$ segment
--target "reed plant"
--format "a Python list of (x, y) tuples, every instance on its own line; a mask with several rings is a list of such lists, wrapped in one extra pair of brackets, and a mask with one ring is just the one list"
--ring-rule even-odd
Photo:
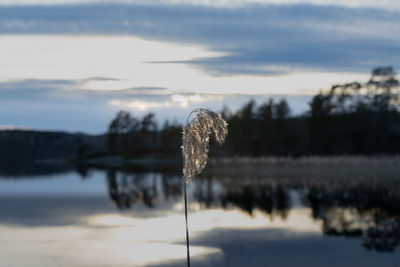
[(208, 160), (209, 144), (210, 136), (214, 135), (217, 142), (221, 145), (223, 144), (228, 133), (227, 127), (228, 125), (221, 115), (206, 109), (199, 108), (201, 109), (196, 109), (191, 112), (188, 117), (182, 133), (182, 152), (184, 164), (183, 165), (184, 202), (185, 210), (186, 235), (187, 255), (187, 265), (190, 267), (189, 235), (188, 226), (187, 199), (187, 184), (191, 183), (196, 176), (205, 168)]

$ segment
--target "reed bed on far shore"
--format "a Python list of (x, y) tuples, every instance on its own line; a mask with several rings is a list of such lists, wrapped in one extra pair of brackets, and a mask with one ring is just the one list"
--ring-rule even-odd
[(267, 157), (253, 158), (247, 157), (225, 158), (215, 158), (211, 160), (206, 172), (211, 175), (236, 177), (256, 178), (297, 179), (319, 179), (323, 180), (332, 179), (340, 179), (352, 181), (366, 180), (377, 181), (391, 180), (395, 179), (400, 181), (400, 156), (331, 156), (327, 157), (317, 156), (312, 156), (308, 157), (295, 158), (285, 157)]

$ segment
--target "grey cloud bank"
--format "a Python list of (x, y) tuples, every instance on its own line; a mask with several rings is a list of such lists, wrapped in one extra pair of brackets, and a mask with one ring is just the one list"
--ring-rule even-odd
[(271, 70), (271, 66), (279, 66), (290, 70), (313, 69), (328, 71), (368, 72), (378, 65), (392, 65), (398, 69), (400, 58), (400, 21), (400, 12), (365, 8), (356, 9), (336, 6), (294, 5), (265, 5), (251, 4), (238, 9), (219, 8), (184, 5), (165, 6), (129, 4), (96, 4), (41, 6), (22, 6), (0, 7), (0, 33), (17, 34), (129, 34), (149, 39), (191, 44), (206, 45), (209, 49), (227, 53), (227, 55), (215, 58), (194, 60), (188, 62), (214, 75), (234, 75), (238, 74), (267, 75), (288, 72), (280, 70)]

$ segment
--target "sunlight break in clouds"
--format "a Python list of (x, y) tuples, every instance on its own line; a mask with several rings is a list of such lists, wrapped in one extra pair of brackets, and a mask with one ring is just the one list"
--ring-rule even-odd
[(122, 3), (148, 5), (192, 5), (218, 7), (242, 7), (249, 4), (275, 4), (279, 5), (298, 4), (308, 4), (328, 6), (332, 5), (349, 7), (354, 8), (372, 8), (392, 10), (400, 10), (400, 2), (396, 0), (384, 0), (380, 1), (372, 0), (1, 0), (0, 5), (32, 5), (43, 4), (45, 5), (62, 4), (98, 3)]
[(154, 110), (155, 109), (173, 107), (178, 107), (187, 108), (190, 104), (205, 103), (215, 101), (223, 101), (224, 97), (221, 95), (215, 95), (183, 94), (172, 94), (169, 100), (164, 101), (138, 100), (140, 99), (130, 100), (113, 100), (109, 101), (110, 105), (118, 107), (122, 109), (132, 109), (142, 111)]

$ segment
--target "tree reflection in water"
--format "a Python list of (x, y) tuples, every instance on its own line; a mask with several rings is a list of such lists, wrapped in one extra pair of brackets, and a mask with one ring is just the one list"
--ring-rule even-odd
[(288, 189), (283, 187), (279, 185), (274, 187), (269, 185), (257, 186), (253, 186), (247, 185), (240, 188), (228, 188), (224, 194), (220, 196), (221, 202), (225, 208), (228, 204), (232, 204), (247, 212), (251, 215), (254, 209), (259, 209), (269, 215), (273, 219), (274, 215), (280, 216), (283, 220), (287, 217), (290, 206), (290, 201), (288, 193)]
[[(399, 188), (399, 183), (384, 183), (388, 186), (379, 185), (357, 184), (348, 185), (342, 181), (317, 182), (313, 180), (303, 180), (300, 184), (298, 180), (256, 179), (250, 180), (225, 177), (221, 178), (209, 176), (200, 178), (193, 183), (193, 196), (199, 205), (207, 209), (219, 207), (226, 209), (234, 207), (241, 209), (251, 216), (256, 209), (268, 214), (272, 219), (278, 215), (282, 220), (286, 219), (293, 204), (290, 196), (292, 192), (299, 193), (304, 203), (300, 203), (311, 208), (313, 219), (323, 221), (323, 234), (330, 236), (362, 237), (362, 245), (369, 250), (390, 252), (395, 250), (400, 244), (400, 202), (399, 194), (394, 192), (393, 188)], [(150, 208), (165, 200), (179, 201), (182, 195), (182, 178), (176, 174), (169, 174), (145, 172), (135, 172), (108, 170), (107, 175), (108, 188), (110, 197), (121, 210), (131, 209), (136, 203), (141, 203)]]
[(107, 179), (109, 194), (111, 199), (115, 202), (119, 209), (123, 210), (131, 208), (132, 205), (141, 200), (146, 206), (150, 208), (154, 207), (154, 203), (157, 198), (158, 194), (156, 186), (156, 180), (155, 175), (151, 175), (141, 174), (129, 174), (125, 172), (117, 172), (114, 170), (107, 170)]
[[(175, 200), (182, 195), (182, 178), (176, 175), (172, 175), (164, 173), (132, 172), (122, 171), (118, 171), (114, 169), (109, 169), (107, 172), (107, 184), (110, 198), (114, 201), (119, 209), (122, 210), (130, 209), (135, 203), (142, 203), (147, 207), (152, 208), (155, 206), (155, 202), (159, 199), (159, 195), (162, 194), (164, 199), (171, 199)], [(157, 185), (160, 180), (160, 186)]]
[(308, 194), (308, 199), (313, 210), (313, 215), (315, 219), (321, 219), (323, 222), (323, 230), (325, 235), (361, 236), (363, 240), (363, 246), (370, 250), (383, 251), (391, 252), (400, 245), (400, 206), (399, 197), (392, 193), (391, 189), (380, 186), (374, 186), (358, 185), (358, 186), (338, 188), (333, 190), (325, 187), (317, 187), (311, 188)]

